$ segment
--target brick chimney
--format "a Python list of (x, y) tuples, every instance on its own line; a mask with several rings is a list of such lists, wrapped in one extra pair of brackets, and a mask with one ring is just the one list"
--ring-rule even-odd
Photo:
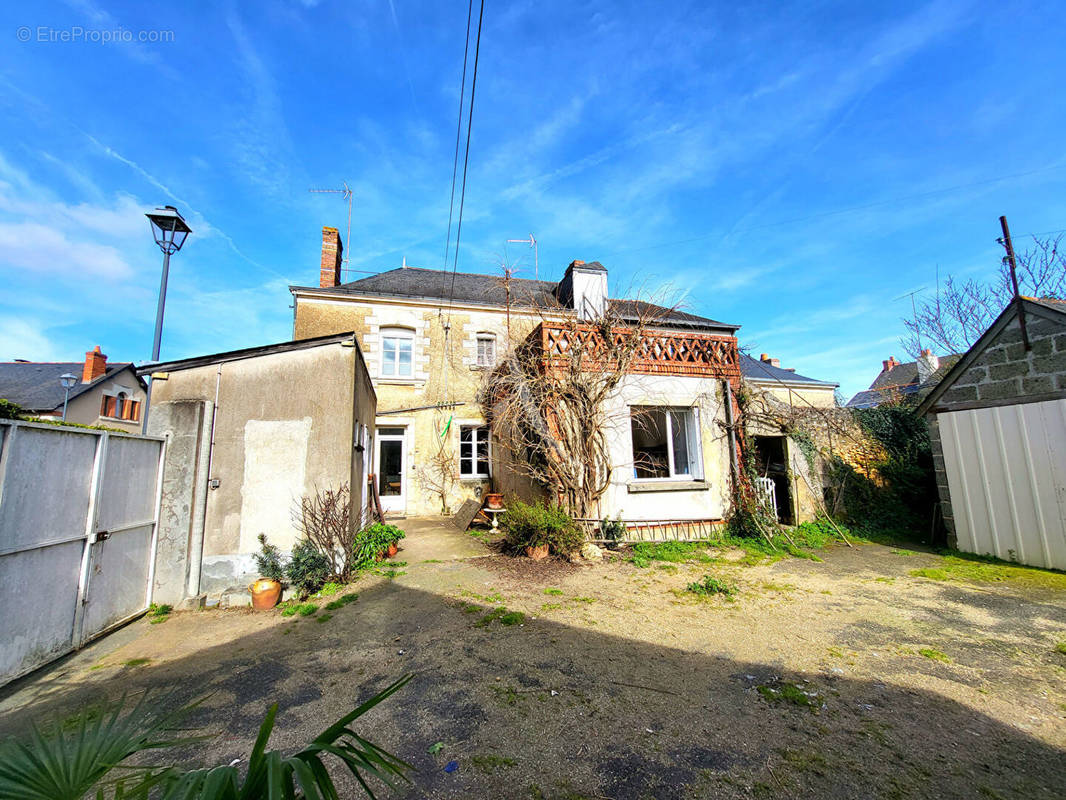
[(776, 358), (771, 358), (768, 354), (764, 353), (760, 355), (760, 361), (766, 363), (775, 368), (780, 368), (780, 359)]
[(323, 227), (322, 232), (321, 262), (320, 273), (320, 287), (327, 288), (339, 286), (342, 282), (342, 254), (343, 248), (337, 228)]
[(606, 312), (608, 296), (607, 269), (597, 261), (587, 263), (580, 260), (574, 260), (568, 266), (556, 290), (560, 302), (576, 311), (579, 318), (595, 320), (603, 317)]
[(96, 346), (94, 350), (86, 352), (81, 382), (84, 383), (89, 383), (105, 374), (107, 366), (107, 356), (102, 354), (100, 346)]
[(931, 349), (923, 349), (916, 363), (918, 374), (919, 383), (924, 384), (939, 368), (939, 358), (932, 353)]
[(900, 362), (897, 361), (894, 356), (890, 356), (890, 358), (886, 360), (883, 360), (883, 371), (889, 371), (895, 367), (900, 365)]

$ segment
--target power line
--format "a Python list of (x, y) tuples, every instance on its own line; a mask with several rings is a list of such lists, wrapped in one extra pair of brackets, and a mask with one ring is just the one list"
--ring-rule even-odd
[(446, 244), (442, 266), (446, 271), (450, 246), (450, 235), (453, 219), (455, 187), (463, 117), (463, 108), (465, 97), (466, 74), (469, 49), (469, 37), (473, 0), (468, 1), (468, 14), (461, 81), (461, 89), (458, 110), (456, 141), (453, 160), (453, 170), (451, 186), (448, 225), (446, 237)]

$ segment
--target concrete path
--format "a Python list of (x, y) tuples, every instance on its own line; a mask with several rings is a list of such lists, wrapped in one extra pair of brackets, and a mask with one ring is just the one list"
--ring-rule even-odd
[(397, 523), (406, 533), (406, 538), (400, 542), (400, 551), (396, 558), (413, 565), (429, 561), (450, 561), (463, 560), (491, 555), (491, 551), (481, 542), (468, 533), (460, 531), (446, 518), (438, 517), (411, 517)]

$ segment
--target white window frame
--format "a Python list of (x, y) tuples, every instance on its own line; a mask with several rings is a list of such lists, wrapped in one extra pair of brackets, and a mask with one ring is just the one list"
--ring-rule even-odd
[[(384, 378), (409, 380), (414, 378), (414, 364), (415, 360), (414, 333), (411, 329), (398, 327), (386, 327), (380, 329), (381, 353), (380, 376)], [(409, 347), (411, 356), (410, 361), (409, 371), (405, 374), (400, 371), (400, 353), (404, 343)], [(387, 357), (385, 344), (387, 339), (397, 343), (391, 359)]]
[[(630, 406), (630, 442), (633, 465), (633, 481), (639, 483), (651, 482), (696, 481), (703, 480), (702, 434), (698, 407), (646, 406)], [(632, 427), (634, 423), (634, 413), (638, 414), (647, 411), (663, 411), (666, 419), (666, 437), (668, 456), (667, 466), (671, 474), (667, 477), (639, 477), (636, 473), (636, 453), (632, 451)], [(674, 414), (687, 414), (692, 427), (688, 437), (689, 453), (689, 471), (684, 473), (675, 472), (673, 422)]]
[[(475, 356), (476, 366), (484, 368), (488, 368), (496, 365), (496, 350), (497, 338), (495, 334), (490, 332), (479, 332), (476, 336)], [(482, 355), (482, 342), (491, 343), (491, 359), (483, 360)]]
[[(460, 475), (461, 480), (486, 479), (491, 476), (492, 452), (491, 432), (489, 426), (476, 424), (460, 425), (459, 449)], [(483, 439), (487, 446), (487, 461), (488, 471), (483, 473), (477, 471), (478, 454), (478, 447), (479, 439)], [(468, 459), (462, 455), (463, 435), (467, 431), (472, 431), (471, 446), (471, 455)], [(468, 466), (470, 471), (465, 471)]]

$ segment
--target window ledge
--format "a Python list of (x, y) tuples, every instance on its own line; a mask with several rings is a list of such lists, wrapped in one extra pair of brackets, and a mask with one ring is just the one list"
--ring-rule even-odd
[(410, 378), (380, 377), (375, 380), (375, 382), (380, 385), (400, 385), (415, 386), (425, 384), (425, 379)]
[(463, 475), (459, 478), (461, 483), (483, 483), (490, 480), (490, 475)]
[(659, 481), (632, 481), (627, 484), (628, 493), (695, 491), (702, 491), (709, 490), (710, 486), (705, 480), (661, 480)]

